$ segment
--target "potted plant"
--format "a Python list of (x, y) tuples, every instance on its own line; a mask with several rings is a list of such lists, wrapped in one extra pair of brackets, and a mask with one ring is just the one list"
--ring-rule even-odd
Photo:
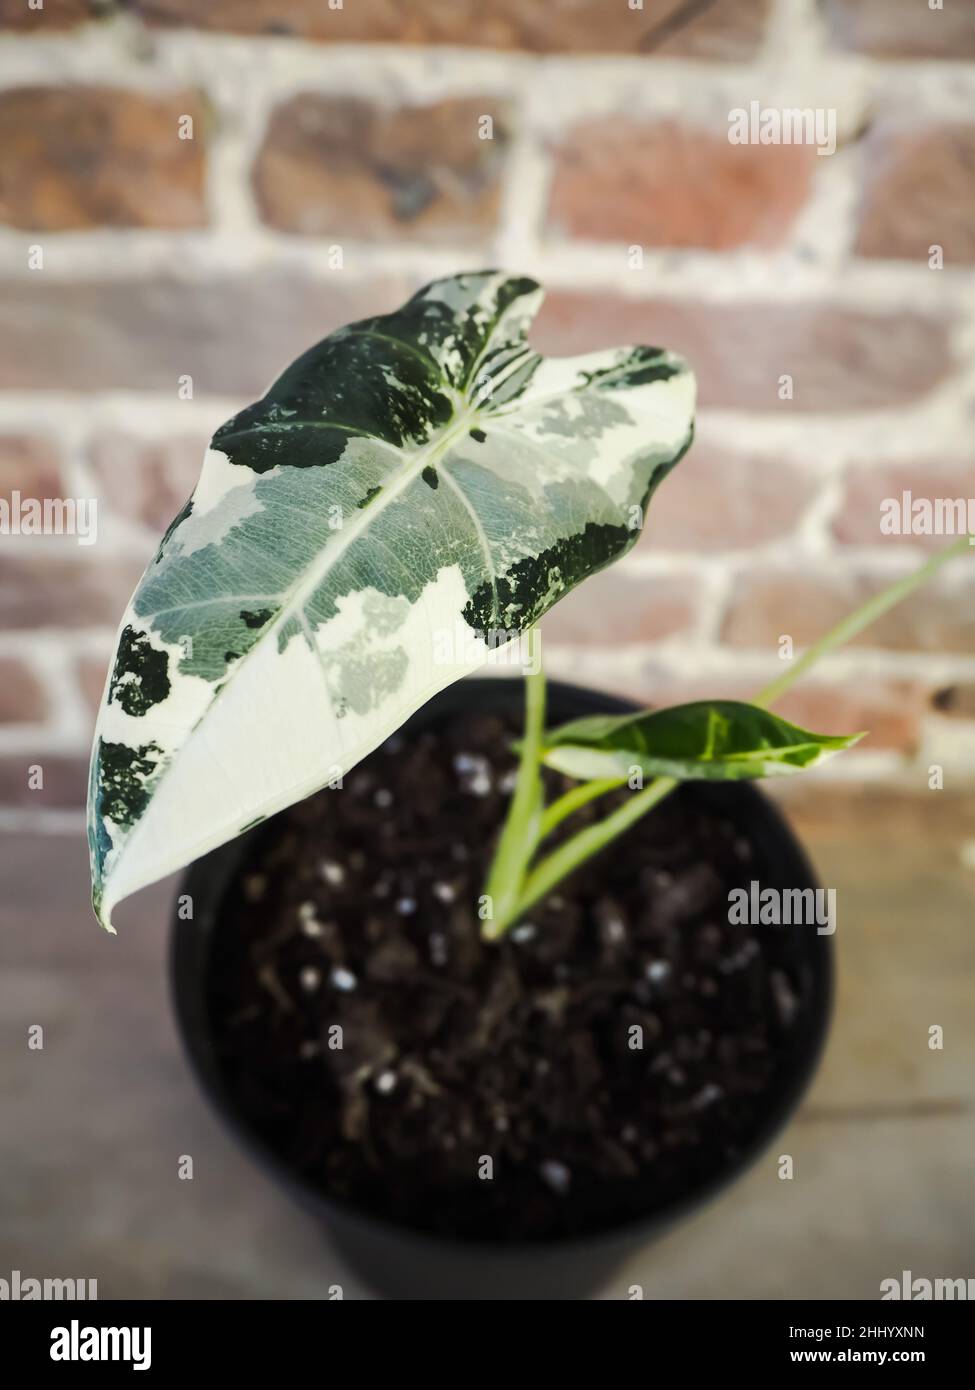
[[(877, 616), (961, 547), (955, 546), (845, 620), (750, 704), (716, 700), (653, 712), (544, 680), (534, 639), (538, 619), (578, 583), (630, 550), (654, 490), (692, 443), (694, 382), (686, 363), (666, 350), (633, 347), (576, 359), (542, 360), (525, 341), (541, 292), (531, 280), (488, 271), (435, 281), (395, 313), (344, 327), (297, 359), (261, 399), (216, 432), (194, 495), (170, 527), (124, 615), (94, 742), (89, 808), (94, 908), (106, 928), (120, 898), (196, 859), (177, 901), (173, 964), (177, 1009), (189, 1051), (209, 1093), (237, 1131), (385, 1288), (410, 1296), (539, 1296), (585, 1292), (622, 1253), (739, 1173), (793, 1108), (814, 1066), (828, 1021), (832, 923), (816, 914), (815, 884), (802, 852), (773, 806), (745, 781), (806, 768), (856, 741), (801, 731), (766, 708), (816, 659)], [(514, 682), (457, 679), (517, 651), (527, 668), (524, 704)], [(791, 925), (740, 906), (757, 902), (807, 907)]]

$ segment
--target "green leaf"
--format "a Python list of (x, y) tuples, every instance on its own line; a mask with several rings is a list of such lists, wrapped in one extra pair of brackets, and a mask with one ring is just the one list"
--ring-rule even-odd
[(339, 778), (439, 690), (486, 662), (493, 646), (526, 630), (578, 582), (623, 555), (636, 540), (649, 495), (691, 443), (694, 379), (680, 358), (657, 348), (627, 348), (574, 359), (542, 359), (524, 340), (542, 293), (532, 280), (483, 271), (428, 285), (397, 312), (342, 328), (297, 359), (261, 399), (216, 431), (194, 495), (170, 527), (122, 619), (117, 652), (96, 731), (88, 798), (94, 908), (106, 926), (118, 900), (240, 833), (244, 827)]
[(793, 773), (810, 767), (857, 742), (863, 735), (821, 736), (799, 728), (761, 708), (737, 701), (701, 701), (671, 708), (628, 715), (587, 717), (545, 733), (543, 761), (549, 766), (579, 780), (627, 777), (635, 766), (646, 776), (666, 776), (681, 780), (742, 780)]

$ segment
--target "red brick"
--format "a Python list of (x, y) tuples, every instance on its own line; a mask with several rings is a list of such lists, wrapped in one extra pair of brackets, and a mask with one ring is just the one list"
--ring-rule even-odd
[[(56, 627), (72, 630), (88, 626), (116, 626), (141, 574), (142, 566), (119, 560), (107, 560), (99, 554), (97, 544), (80, 550), (82, 560), (67, 554), (67, 546), (73, 547), (73, 542), (58, 546), (59, 554), (53, 557), (48, 537), (21, 544), (17, 556), (7, 551), (0, 553), (0, 629), (30, 630), (43, 627)], [(29, 543), (32, 554), (24, 553)]]
[[(661, 344), (686, 354), (698, 375), (700, 405), (790, 413), (879, 409), (919, 400), (948, 377), (954, 368), (946, 321), (910, 311), (867, 312), (847, 309), (836, 303), (711, 304), (673, 300), (635, 300), (571, 292), (553, 292), (547, 299), (531, 336), (540, 351), (567, 355), (629, 343)], [(794, 400), (778, 400), (779, 376), (793, 376)]]
[(0, 657), (0, 724), (21, 723), (43, 723), (47, 714), (47, 699), (43, 688), (27, 665), (15, 657)]
[[(302, 94), (275, 108), (254, 171), (255, 191), (263, 220), (280, 230), (308, 236), (347, 235), (373, 240), (412, 238), (452, 242), (479, 240), (492, 231), (497, 219), (500, 175), (508, 139), (505, 118), (490, 97), (447, 100), (434, 105), (383, 110), (359, 100)], [(493, 118), (493, 139), (479, 139), (479, 120), (485, 115)]]
[[(40, 752), (26, 751), (19, 755), (6, 755), (0, 758), (0, 806), (21, 808), (25, 810), (68, 809), (85, 806), (87, 794), (88, 763), (86, 759), (72, 758)], [(42, 787), (30, 787), (31, 768), (40, 768)]]
[(812, 682), (799, 685), (775, 704), (775, 712), (804, 728), (823, 734), (848, 734), (865, 731), (867, 736), (857, 745), (858, 749), (874, 750), (887, 749), (913, 754), (918, 747), (920, 722), (927, 709), (928, 690), (922, 682), (887, 680), (875, 677), (859, 676), (845, 684)]
[(720, 4), (688, 5), (671, 0), (644, 0), (642, 11), (631, 9), (625, 0), (545, 0), (544, 4), (515, 0), (346, 0), (342, 10), (331, 10), (323, 0), (231, 0), (211, 0), (202, 6), (194, 0), (134, 0), (134, 7), (148, 22), (166, 25), (187, 25), (254, 34), (293, 34), (322, 41), (367, 41), (454, 45), (547, 52), (655, 53), (675, 56), (734, 61), (754, 57), (763, 37), (770, 0), (720, 0)]
[(656, 641), (685, 632), (695, 623), (701, 596), (701, 584), (691, 576), (648, 576), (635, 573), (624, 561), (590, 578), (563, 599), (541, 622), (542, 643), (605, 647)]
[[(722, 638), (728, 645), (776, 652), (780, 634), (792, 637), (796, 655), (889, 583), (890, 579), (834, 569), (827, 572), (768, 569), (742, 575), (736, 582), (723, 627)], [(958, 653), (970, 656), (975, 650), (975, 577), (961, 555), (952, 573), (919, 589), (852, 640), (849, 646), (901, 651)]]
[(931, 10), (926, 0), (818, 0), (835, 46), (885, 58), (942, 58), (954, 61), (975, 57), (975, 8), (965, 0), (944, 0), (943, 10)]
[(807, 196), (816, 153), (808, 146), (758, 146), (729, 144), (726, 131), (715, 133), (686, 127), (670, 120), (642, 126), (613, 116), (574, 129), (555, 153), (555, 173), (548, 216), (550, 231), (577, 238), (634, 243), (649, 247), (679, 247), (721, 250), (750, 244), (769, 248), (781, 243)]
[(62, 496), (62, 484), (60, 476), (58, 455), (54, 445), (46, 438), (24, 435), (0, 435), (0, 496), (9, 502), (13, 491), (19, 490), (23, 498), (45, 499)]
[(27, 0), (0, 0), (0, 29), (13, 29), (28, 35), (40, 36), (53, 30), (63, 30), (98, 17), (109, 7), (95, 0), (44, 0), (43, 9), (31, 9)]
[(881, 507), (885, 500), (894, 498), (899, 504), (905, 491), (909, 491), (914, 499), (975, 499), (975, 462), (953, 463), (938, 459), (927, 459), (894, 465), (852, 468), (845, 481), (843, 494), (833, 522), (833, 533), (842, 542), (855, 545), (894, 546), (907, 544), (932, 550), (942, 549), (948, 542), (944, 536), (909, 535), (904, 537), (883, 534), (881, 530)]
[(99, 484), (99, 510), (112, 510), (129, 520), (142, 524), (155, 533), (164, 530), (194, 489), (199, 477), (204, 456), (209, 440), (207, 436), (184, 435), (157, 441), (145, 441), (123, 434), (115, 433), (100, 436), (93, 441), (90, 453), (92, 469)]
[(113, 654), (107, 646), (103, 657), (82, 656), (76, 664), (76, 676), (80, 693), (93, 721), (102, 701), (109, 667), (113, 658)]
[(715, 446), (699, 439), (654, 495), (649, 508), (642, 543), (652, 550), (687, 550), (711, 552), (742, 549), (779, 539), (795, 529), (817, 489), (810, 471), (778, 455), (752, 456)]
[[(72, 86), (59, 88), (25, 87), (0, 92), (0, 222), (35, 231), (58, 231), (100, 226), (175, 228), (199, 227), (205, 223), (204, 170), (205, 121), (200, 98), (187, 90), (159, 97), (108, 88)], [(185, 115), (193, 117), (194, 139), (179, 139), (179, 119)]]
[(127, 389), (160, 389), (176, 399), (180, 375), (192, 375), (195, 395), (216, 394), (259, 396), (290, 361), (320, 338), (349, 321), (395, 308), (407, 295), (409, 286), (375, 280), (351, 285), (340, 271), (319, 282), (271, 272), (244, 277), (210, 277), (202, 284), (173, 279), (106, 280), (81, 283), (47, 283), (44, 276), (0, 285), (0, 389), (81, 391)]
[(937, 245), (943, 249), (945, 267), (975, 262), (975, 227), (970, 211), (975, 198), (975, 126), (953, 126), (922, 130), (879, 131), (867, 140), (864, 158), (866, 177), (855, 249), (860, 256), (911, 260), (928, 265), (930, 247)]

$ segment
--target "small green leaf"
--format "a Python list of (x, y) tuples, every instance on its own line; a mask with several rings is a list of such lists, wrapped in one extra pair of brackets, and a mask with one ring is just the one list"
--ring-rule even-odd
[(578, 720), (545, 734), (544, 762), (550, 767), (578, 779), (625, 777), (637, 766), (645, 776), (667, 776), (682, 780), (742, 780), (793, 773), (810, 767), (857, 742), (864, 735), (828, 736), (808, 732), (756, 706), (736, 701), (701, 701), (658, 711), (646, 711), (624, 716), (594, 716)]

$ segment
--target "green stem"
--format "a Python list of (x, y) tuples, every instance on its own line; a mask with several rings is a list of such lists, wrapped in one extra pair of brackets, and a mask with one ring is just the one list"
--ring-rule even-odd
[(542, 667), (541, 663), (525, 677), (525, 720), (515, 787), (485, 887), (485, 893), (491, 900), (491, 917), (485, 920), (481, 931), (485, 939), (494, 939), (502, 932), (501, 921), (510, 922), (512, 911), (518, 900), (528, 862), (537, 842), (542, 803), (540, 763), (545, 716), (546, 685)]
[(538, 841), (544, 840), (563, 820), (590, 801), (626, 784), (627, 778), (616, 778), (596, 779), (582, 783), (572, 788), (552, 803), (542, 814), (538, 834)]
[(657, 778), (633, 796), (603, 820), (582, 830), (543, 859), (527, 877), (515, 908), (494, 935), (499, 935), (528, 909), (545, 896), (564, 878), (627, 829), (673, 790), (679, 783), (673, 778)]
[(754, 697), (752, 703), (764, 707), (770, 705), (782, 695), (823, 656), (851, 639), (893, 607), (927, 580), (952, 558), (968, 549), (971, 543), (967, 536), (962, 536), (955, 543), (941, 551), (920, 568), (889, 586), (845, 618), (815, 643), (785, 672)]
[[(560, 882), (656, 806), (680, 784), (676, 778), (657, 778), (602, 821), (579, 832), (548, 855), (527, 875), (514, 904), (494, 924), (493, 936), (498, 937)], [(764, 688), (752, 702), (765, 708), (779, 698), (822, 657), (856, 635), (925, 582), (952, 558), (968, 549), (972, 543), (968, 537), (962, 537), (911, 574), (891, 585), (845, 618), (814, 644), (781, 676)], [(548, 811), (554, 811), (560, 803), (556, 802)]]

